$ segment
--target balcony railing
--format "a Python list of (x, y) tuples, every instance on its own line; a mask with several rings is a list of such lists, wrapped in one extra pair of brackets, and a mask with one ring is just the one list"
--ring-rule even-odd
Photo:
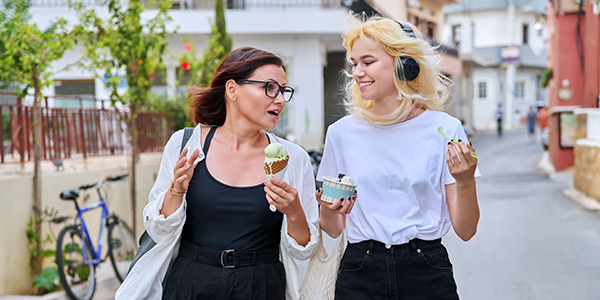
[[(293, 8), (319, 8), (323, 9), (342, 8), (341, 2), (345, 0), (223, 0), (226, 9), (245, 9), (268, 8), (295, 9)], [(215, 0), (174, 0), (173, 9), (197, 9), (201, 10), (214, 8)], [(68, 0), (32, 0), (32, 7), (68, 7)], [(102, 2), (101, 0), (78, 0), (85, 6), (100, 6)], [(141, 0), (149, 10), (157, 7), (156, 0)]]

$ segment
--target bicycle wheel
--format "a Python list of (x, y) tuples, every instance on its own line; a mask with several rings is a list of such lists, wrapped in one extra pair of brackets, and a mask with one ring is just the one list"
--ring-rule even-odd
[[(70, 298), (76, 300), (88, 300), (92, 298), (95, 291), (96, 281), (96, 273), (95, 266), (87, 263), (93, 259), (92, 248), (88, 241), (83, 239), (81, 231), (78, 226), (69, 226), (62, 229), (57, 240), (56, 261), (58, 267), (58, 271), (61, 283)], [(83, 253), (83, 246), (85, 242), (85, 260)]]
[(137, 249), (137, 244), (135, 240), (133, 232), (125, 222), (115, 217), (115, 222), (109, 225), (108, 234), (109, 247), (108, 252), (114, 270), (119, 281), (122, 282), (125, 278), (129, 269), (129, 267)]

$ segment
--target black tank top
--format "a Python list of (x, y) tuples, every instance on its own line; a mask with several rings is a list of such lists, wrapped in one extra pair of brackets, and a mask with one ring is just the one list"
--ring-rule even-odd
[(186, 199), (187, 203), (186, 214), (186, 221), (183, 228), (182, 239), (201, 246), (222, 249), (234, 249), (240, 251), (254, 251), (266, 247), (279, 246), (283, 213), (270, 211), (263, 184), (247, 187), (236, 187), (227, 185), (214, 178), (209, 172), (206, 165), (206, 159), (211, 141), (217, 127), (212, 127), (207, 135), (203, 149), (205, 157), (196, 167), (188, 188)]

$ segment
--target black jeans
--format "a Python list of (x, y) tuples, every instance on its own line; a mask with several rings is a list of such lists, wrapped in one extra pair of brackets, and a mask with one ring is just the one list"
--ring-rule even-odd
[(415, 239), (408, 243), (389, 247), (379, 242), (371, 240), (353, 244), (349, 243), (342, 259), (336, 284), (335, 299), (422, 299), (426, 300), (451, 299), (458, 299), (452, 268), (446, 249), (441, 243), (440, 239), (433, 241), (426, 241)]

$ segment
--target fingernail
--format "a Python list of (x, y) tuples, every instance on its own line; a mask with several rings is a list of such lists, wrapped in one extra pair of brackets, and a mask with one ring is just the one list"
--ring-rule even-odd
[(446, 143), (449, 145), (452, 143), (450, 142)]
[(459, 139), (458, 138), (458, 142), (461, 142), (463, 140)]
[(472, 142), (469, 142), (469, 144), (472, 148), (473, 145)]
[(345, 200), (342, 196), (340, 199), (340, 201), (344, 201)]

